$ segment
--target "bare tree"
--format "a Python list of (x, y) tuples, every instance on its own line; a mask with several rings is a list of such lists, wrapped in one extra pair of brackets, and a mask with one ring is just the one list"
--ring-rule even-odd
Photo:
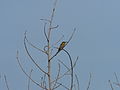
[[(53, 28), (54, 30), (56, 29), (60, 26), (59, 25), (53, 26), (54, 14), (55, 16), (57, 0), (55, 0), (54, 5), (52, 9), (51, 15), (49, 19), (39, 19), (45, 22), (44, 25), (44, 29), (43, 27), (44, 34), (47, 44), (48, 45), (44, 45), (44, 49), (41, 49), (34, 45), (27, 37), (27, 31), (25, 31), (24, 38), (24, 47), (27, 54), (29, 58), (32, 62), (41, 73), (43, 73), (43, 77), (41, 74), (41, 83), (40, 83), (36, 81), (31, 77), (32, 73), (33, 70), (31, 68), (30, 74), (27, 74), (27, 73), (20, 62), (19, 53), (17, 50), (17, 55), (16, 57), (19, 65), (24, 74), (28, 77), (28, 90), (30, 90), (30, 81), (37, 85), (38, 86), (43, 90), (54, 90), (62, 87), (63, 88), (66, 90), (79, 90), (79, 82), (78, 77), (74, 72), (74, 68), (76, 65), (77, 60), (78, 62), (78, 56), (75, 61), (74, 63), (73, 60), (70, 54), (67, 50), (64, 49), (65, 46), (67, 46), (73, 37), (74, 34), (76, 30), (76, 28), (75, 27), (71, 35), (68, 39), (67, 41), (61, 41), (63, 37), (63, 36), (54, 43), (51, 43), (51, 39), (52, 35), (50, 34), (53, 32)], [(28, 48), (28, 44), (32, 46), (32, 48), (34, 48), (47, 55), (47, 71), (39, 65), (30, 53)], [(65, 64), (63, 60), (53, 60), (60, 52), (64, 52), (69, 57), (68, 62), (70, 62), (70, 64), (69, 66)], [(55, 69), (52, 68), (52, 63), (53, 61), (58, 63), (58, 67), (57, 71), (58, 71), (56, 75), (55, 76), (57, 77), (53, 77), (52, 75), (53, 73), (51, 72)], [(60, 79), (67, 78), (65, 77), (69, 78), (70, 84), (68, 81), (69, 85), (64, 84), (64, 82), (59, 82), (62, 80)], [(57, 47), (54, 46), (59, 43), (60, 41), (62, 43)], [(56, 50), (55, 54), (52, 54), (52, 50), (54, 49)], [(66, 71), (64, 72), (61, 70), (64, 68), (66, 68)], [(74, 80), (78, 81), (76, 82), (78, 83), (74, 83)], [(89, 89), (89, 85), (88, 88), (87, 90)], [(90, 86), (90, 81), (89, 84)], [(91, 77), (90, 78), (91, 80)], [(75, 78), (77, 79), (74, 79)]]

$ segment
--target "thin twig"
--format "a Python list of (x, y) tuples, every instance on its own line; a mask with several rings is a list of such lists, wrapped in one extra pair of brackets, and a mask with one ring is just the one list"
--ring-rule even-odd
[(48, 89), (43, 87), (40, 85), (34, 80), (29, 76), (23, 68), (20, 62), (18, 55), (18, 50), (17, 53), (16, 58), (21, 70), (22, 70), (25, 75), (35, 84), (41, 88), (46, 89), (44, 90), (48, 90)]
[(119, 81), (116, 73), (114, 71), (115, 79), (116, 77), (116, 82), (119, 83)]
[(114, 90), (114, 89), (110, 80), (108, 80), (109, 83), (112, 90)]
[[(40, 82), (41, 86), (43, 86), (45, 89), (46, 87), (46, 79), (45, 81), (46, 77), (46, 75), (45, 73), (43, 77), (41, 77), (41, 84)], [(43, 88), (43, 90), (44, 90), (44, 89)]]
[(60, 64), (58, 62), (58, 67), (59, 65), (58, 70), (58, 71), (57, 75), (56, 80), (53, 86), (53, 90), (54, 90), (56, 85), (58, 81), (58, 79), (60, 75)]
[(40, 81), (42, 81), (40, 83), (42, 87), (43, 85), (43, 78), (42, 76)]
[(70, 90), (68, 87), (59, 82), (56, 83), (68, 90)]
[[(68, 70), (60, 76), (59, 77), (58, 79), (60, 79), (64, 77), (64, 76), (68, 74), (69, 71), (70, 73), (71, 69), (70, 69)], [(50, 83), (54, 83), (56, 81), (54, 80)], [(73, 64), (73, 69), (75, 66), (75, 64)]]
[[(58, 80), (59, 79), (60, 79), (64, 77), (66, 74), (67, 76), (67, 73), (71, 71), (71, 69), (67, 67), (64, 63), (65, 62), (61, 62), (61, 64), (63, 64), (67, 69), (67, 70), (63, 75), (59, 76)], [(78, 56), (75, 62), (74, 61), (73, 68), (74, 68), (78, 60)], [(54, 80), (51, 82), (54, 83), (56, 81)]]
[(78, 90), (80, 90), (80, 87), (78, 78), (76, 74), (75, 75), (77, 83), (77, 86)]
[[(62, 65), (63, 63), (63, 65), (69, 72), (71, 70), (64, 62), (58, 59), (58, 60)], [(75, 67), (79, 57), (77, 57), (73, 65), (73, 67)]]
[(116, 73), (114, 71), (115, 79), (116, 77), (116, 82), (114, 82), (112, 83), (120, 87), (120, 84)]
[(31, 44), (31, 46), (39, 51), (40, 51), (47, 54), (46, 52), (32, 44), (27, 38), (26, 32), (27, 33), (26, 31), (25, 33), (25, 39), (30, 46)]
[(52, 45), (50, 46), (52, 47), (62, 40), (64, 37), (64, 35), (61, 35), (63, 36)]
[(31, 61), (32, 59), (32, 62), (36, 65), (39, 70), (46, 74), (49, 74), (46, 72), (38, 65), (30, 54), (27, 48), (26, 41), (25, 43), (26, 37), (26, 32), (25, 34), (24, 41), (24, 45), (26, 52), (30, 59)]
[(10, 90), (8, 84), (7, 79), (5, 74), (4, 76), (5, 82), (7, 89), (8, 90)]
[(64, 50), (66, 49), (63, 49), (67, 54), (69, 57), (70, 62), (71, 66), (71, 81), (70, 90), (72, 90), (73, 86), (73, 66), (72, 59), (69, 53), (68, 52), (68, 51)]
[(69, 68), (63, 61), (59, 60), (58, 61), (66, 68), (67, 68), (68, 71), (69, 69)]
[[(54, 5), (52, 10), (52, 14), (50, 18), (50, 27), (52, 24), (52, 23), (55, 12), (57, 1), (58, 0), (55, 0)], [(49, 28), (51, 29), (51, 27)]]
[(43, 81), (43, 87), (47, 88), (46, 87), (46, 74), (44, 74)]
[(56, 90), (55, 89), (60, 87), (62, 85), (58, 84), (57, 86), (52, 89), (52, 90)]
[(60, 51), (58, 51), (48, 60), (50, 61), (56, 56), (57, 56)]
[(89, 90), (91, 84), (91, 80), (92, 76), (90, 72), (90, 75), (87, 88), (86, 90)]
[(30, 77), (28, 80), (28, 90), (30, 90), (30, 80), (32, 73), (33, 69), (31, 69), (29, 77)]
[(70, 42), (76, 30), (76, 28), (74, 28), (73, 32), (68, 41), (66, 42), (69, 43)]
[(39, 19), (45, 21), (46, 21), (50, 23), (50, 20), (46, 19)]
[(47, 41), (48, 43), (48, 37), (46, 33), (46, 24), (48, 23), (45, 23), (44, 26), (44, 34)]
[(73, 65), (73, 67), (75, 67), (79, 58), (78, 55)]

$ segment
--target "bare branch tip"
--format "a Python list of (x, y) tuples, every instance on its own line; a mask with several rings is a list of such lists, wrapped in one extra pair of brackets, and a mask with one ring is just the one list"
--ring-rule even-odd
[(19, 53), (18, 49), (16, 53), (16, 58), (18, 58)]
[(27, 31), (26, 29), (24, 35), (26, 36)]

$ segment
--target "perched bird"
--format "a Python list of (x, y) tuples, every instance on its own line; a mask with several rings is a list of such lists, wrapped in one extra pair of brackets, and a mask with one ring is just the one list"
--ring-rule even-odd
[(60, 45), (58, 51), (59, 52), (60, 51), (66, 46), (67, 42), (63, 41)]
[(68, 42), (63, 41), (60, 45), (57, 52), (56, 53), (53, 57), (52, 56), (50, 60), (49, 58), (49, 61), (55, 57), (67, 44)]

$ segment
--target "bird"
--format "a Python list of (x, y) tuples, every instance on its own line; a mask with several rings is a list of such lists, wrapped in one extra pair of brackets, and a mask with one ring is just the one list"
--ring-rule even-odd
[(58, 49), (58, 52), (62, 50), (67, 44), (67, 42), (63, 41), (60, 45)]
[(56, 53), (53, 57), (52, 56), (50, 60), (49, 58), (49, 61), (55, 57), (67, 44), (68, 42), (63, 41), (60, 45), (57, 52)]

